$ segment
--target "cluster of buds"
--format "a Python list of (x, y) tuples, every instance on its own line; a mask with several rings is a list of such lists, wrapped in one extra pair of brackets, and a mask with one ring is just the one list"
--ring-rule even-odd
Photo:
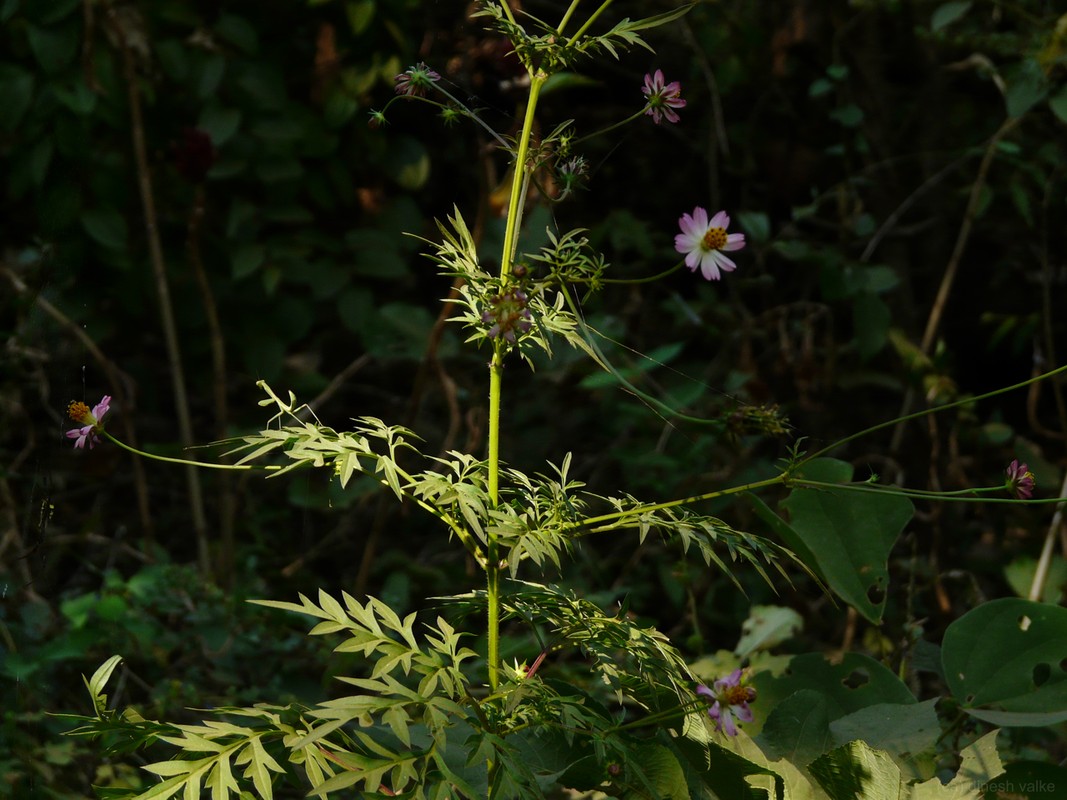
[(490, 339), (501, 338), (513, 345), (517, 342), (517, 332), (520, 334), (528, 332), (532, 326), (531, 315), (527, 306), (529, 297), (522, 289), (512, 287), (488, 298), (488, 308), (482, 313), (482, 322), (491, 325), (487, 334)]
[(781, 412), (777, 404), (756, 406), (746, 405), (739, 407), (726, 417), (727, 430), (731, 436), (738, 437), (750, 434), (758, 434), (772, 436), (783, 436), (788, 433), (790, 427), (788, 421)]
[(561, 190), (560, 199), (568, 195), (583, 183), (589, 169), (587, 160), (582, 155), (575, 155), (557, 164), (556, 171)]

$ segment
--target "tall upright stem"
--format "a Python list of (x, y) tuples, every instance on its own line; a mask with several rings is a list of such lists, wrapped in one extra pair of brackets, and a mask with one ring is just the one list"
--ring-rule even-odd
[[(487, 622), (488, 632), (488, 676), (491, 689), (496, 691), (499, 680), (500, 574), (501, 566), (499, 542), (490, 527), (488, 534), (487, 582), (488, 616)], [(499, 489), (499, 444), (502, 385), (503, 347), (498, 342), (494, 347), (493, 357), (490, 363), (489, 447), (488, 491), (493, 505), (497, 505)]]
[[(512, 185), (509, 200), (501, 261), (500, 281), (504, 284), (511, 272), (518, 237), (526, 178), (530, 169), (527, 163), (534, 116), (540, 91), (548, 75), (539, 70), (531, 79), (531, 86), (522, 129), (516, 151)], [(498, 338), (494, 343), (493, 355), (490, 366), (488, 445), (488, 493), (493, 506), (498, 504), (500, 465), (500, 424), (502, 401), (502, 373), (506, 344)], [(502, 568), (499, 543), (491, 528), (488, 533), (487, 596), (488, 677), (490, 688), (495, 690), (499, 682), (500, 575)]]

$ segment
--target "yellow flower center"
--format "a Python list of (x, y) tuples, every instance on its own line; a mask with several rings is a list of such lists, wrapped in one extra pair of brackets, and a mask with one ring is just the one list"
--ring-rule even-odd
[(740, 705), (751, 700), (752, 698), (750, 687), (739, 685), (727, 687), (721, 696), (727, 705)]
[(78, 401), (72, 401), (68, 406), (68, 417), (75, 422), (85, 425), (94, 423), (95, 421), (92, 417), (89, 407), (85, 403)]
[(708, 229), (703, 238), (703, 246), (705, 250), (722, 250), (727, 243), (727, 233), (725, 228), (714, 227)]

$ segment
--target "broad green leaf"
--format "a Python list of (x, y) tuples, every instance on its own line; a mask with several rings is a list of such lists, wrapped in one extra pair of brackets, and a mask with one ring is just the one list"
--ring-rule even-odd
[[(1027, 598), (1036, 572), (1037, 561), (1029, 557), (1017, 557), (1004, 567), (1004, 574), (1008, 583), (1016, 594), (1023, 598)], [(1067, 561), (1061, 555), (1054, 555), (1049, 564), (1048, 572), (1041, 600), (1046, 603), (1058, 604), (1067, 586)]]
[(942, 649), (944, 672), (951, 691), (971, 716), (1002, 726), (1027, 726), (1050, 725), (1067, 719), (1067, 609), (1011, 597), (980, 605), (951, 624), (945, 632)]
[(741, 659), (755, 651), (770, 649), (790, 638), (803, 628), (803, 619), (796, 611), (788, 607), (770, 606), (753, 606), (748, 617), (742, 625), (742, 635), (734, 651)]
[(218, 147), (227, 142), (236, 132), (241, 122), (242, 114), (238, 109), (224, 107), (217, 104), (208, 104), (202, 111), (197, 124), (198, 128), (209, 135), (213, 144)]
[(1057, 118), (1063, 123), (1067, 123), (1067, 86), (1063, 86), (1056, 94), (1049, 98), (1049, 106)]
[(429, 155), (424, 146), (418, 140), (408, 136), (391, 137), (388, 150), (382, 167), (399, 186), (408, 191), (417, 191), (424, 186), (429, 177), (431, 167)]
[(0, 64), (0, 96), (5, 100), (0, 105), (0, 130), (10, 132), (17, 128), (29, 106), (33, 97), (35, 79), (33, 74), (19, 66), (8, 64)]
[(682, 768), (673, 752), (665, 746), (652, 742), (646, 742), (632, 748), (631, 752), (636, 756), (635, 765), (639, 766), (645, 778), (655, 790), (655, 797), (665, 800), (690, 800), (690, 795)]
[(346, 14), (352, 33), (358, 36), (364, 32), (373, 19), (376, 8), (376, 0), (349, 0), (346, 4)]
[(236, 279), (241, 279), (256, 271), (266, 261), (266, 249), (262, 245), (250, 244), (242, 247), (233, 253), (231, 261), (232, 277)]
[(755, 740), (769, 757), (775, 760), (783, 758), (796, 766), (805, 766), (826, 752), (836, 744), (830, 730), (828, 704), (823, 694), (811, 689), (800, 689), (774, 705)]
[(748, 779), (755, 776), (774, 775), (774, 765), (769, 765), (766, 757), (749, 736), (742, 731), (734, 738), (712, 732), (705, 713), (687, 715), (684, 720), (682, 735), (674, 741), (676, 746), (705, 786), (712, 790), (716, 797), (734, 800), (767, 800), (767, 793), (750, 785)]
[(1009, 78), (1005, 99), (1009, 117), (1020, 117), (1038, 102), (1044, 98), (1048, 90), (1048, 80), (1041, 66), (1033, 59), (1027, 59), (1021, 63)]
[(888, 307), (881, 299), (871, 292), (862, 292), (856, 298), (853, 305), (853, 326), (858, 350), (861, 358), (867, 360), (881, 351), (887, 342), (891, 319), (891, 314)]
[(829, 727), (837, 744), (843, 744), (861, 738), (875, 748), (899, 757), (913, 756), (933, 749), (942, 732), (940, 723), (934, 708), (939, 698), (933, 698), (924, 702), (897, 704), (884, 703), (866, 707), (831, 722)]
[(890, 266), (874, 265), (862, 269), (859, 273), (862, 277), (862, 288), (870, 293), (880, 294), (897, 287), (900, 281), (897, 271)]
[(78, 52), (80, 41), (79, 28), (69, 24), (58, 27), (40, 27), (33, 25), (28, 26), (26, 33), (30, 48), (45, 73), (52, 74), (59, 72), (72, 63)]
[(948, 2), (938, 7), (933, 13), (931, 17), (931, 30), (936, 32), (946, 27), (964, 16), (969, 10), (973, 3), (969, 0), (964, 0), (960, 1)]
[(114, 250), (121, 250), (126, 247), (128, 232), (126, 221), (118, 211), (112, 208), (98, 208), (84, 211), (81, 216), (81, 224), (90, 237), (103, 247)]
[(911, 787), (910, 800), (981, 800), (982, 794), (981, 787), (986, 786), (1004, 771), (996, 746), (996, 741), (999, 731), (993, 731), (965, 748), (961, 754), (961, 765), (957, 774), (948, 784), (944, 784), (936, 777)]
[(828, 719), (832, 721), (865, 708), (879, 704), (914, 704), (916, 700), (908, 688), (895, 673), (870, 657), (856, 653), (846, 653), (838, 660), (833, 661), (827, 656), (816, 652), (793, 657), (784, 673), (778, 676), (765, 672), (756, 673), (752, 680), (758, 690), (757, 713), (760, 707), (774, 707), (796, 691), (810, 690), (821, 694), (826, 702)]
[(222, 39), (235, 46), (246, 54), (252, 55), (257, 52), (259, 43), (256, 29), (246, 18), (231, 14), (222, 14), (215, 25), (215, 32)]
[[(835, 592), (871, 622), (880, 622), (885, 606), (885, 595), (888, 578), (887, 562), (891, 550), (901, 532), (913, 515), (913, 506), (910, 499), (886, 492), (837, 489), (831, 486), (797, 487), (781, 505), (790, 515), (789, 526), (815, 556), (815, 564), (811, 564)], [(827, 484), (848, 482), (852, 476), (852, 466), (833, 459), (818, 459), (804, 465), (798, 477)]]
[(742, 211), (737, 214), (739, 224), (753, 243), (760, 244), (769, 242), (771, 229), (769, 217), (766, 213), (758, 211)]
[(833, 800), (896, 800), (907, 795), (907, 789), (902, 780), (900, 770), (887, 752), (873, 749), (863, 741), (854, 741), (825, 754), (809, 766), (809, 771)]

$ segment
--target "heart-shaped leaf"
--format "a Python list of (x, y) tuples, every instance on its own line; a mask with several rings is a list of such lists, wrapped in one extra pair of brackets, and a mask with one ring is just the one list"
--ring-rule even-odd
[(971, 716), (1003, 726), (1047, 725), (1067, 720), (1067, 608), (1013, 598), (1006, 598), (983, 604), (952, 623), (945, 632), (942, 649), (944, 674), (951, 690)]
[(817, 487), (796, 488), (781, 504), (790, 514), (789, 528), (816, 560), (813, 566), (833, 591), (871, 622), (878, 623), (884, 611), (888, 574), (887, 563), (890, 552), (901, 532), (915, 511), (909, 498), (887, 492), (836, 488), (826, 484), (845, 484), (852, 479), (852, 466), (834, 459), (816, 459), (804, 465), (798, 477), (823, 484)]

